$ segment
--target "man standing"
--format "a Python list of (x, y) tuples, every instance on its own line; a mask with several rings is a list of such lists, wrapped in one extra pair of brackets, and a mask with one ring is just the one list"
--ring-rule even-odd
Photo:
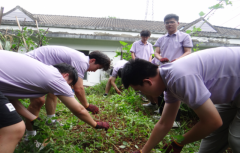
[(177, 30), (179, 23), (179, 18), (177, 15), (173, 14), (169, 14), (165, 16), (164, 21), (165, 27), (168, 33), (165, 35), (159, 38), (155, 44), (154, 47), (156, 47), (155, 52), (155, 58), (159, 60), (161, 62), (160, 64), (167, 62), (171, 62), (172, 61), (177, 60), (191, 53), (191, 49), (193, 46), (192, 41), (190, 35), (187, 34), (179, 31)]
[[(122, 71), (122, 81), (126, 89), (129, 85), (136, 90), (139, 90), (145, 94), (154, 97), (158, 97), (163, 91), (166, 102), (161, 118), (155, 126), (149, 139), (142, 149), (135, 152), (136, 153), (149, 153), (153, 147), (157, 145), (165, 136), (170, 130), (177, 114), (181, 101), (193, 109), (199, 118), (199, 122), (188, 132), (183, 135), (184, 139), (182, 142), (175, 140), (170, 144), (165, 145), (168, 153), (173, 149), (175, 153), (180, 153), (184, 145), (198, 140), (203, 139), (200, 148), (199, 153), (218, 153), (222, 152), (230, 145), (233, 151), (237, 153), (240, 152), (239, 142), (240, 144), (240, 135), (239, 131), (240, 125), (240, 62), (240, 47), (228, 47), (230, 48), (220, 47), (197, 52), (182, 58), (172, 63), (164, 64), (159, 69), (156, 65), (140, 60), (131, 61), (125, 65)], [(222, 104), (215, 107), (214, 104)]]
[[(84, 73), (88, 71), (92, 71), (94, 72), (99, 69), (108, 70), (110, 66), (110, 60), (108, 56), (98, 51), (94, 51), (89, 54), (89, 56), (86, 56), (82, 53), (76, 50), (67, 47), (59, 46), (44, 46), (34, 50), (30, 52), (26, 53), (26, 55), (48, 65), (53, 65), (61, 63), (66, 63), (72, 66), (77, 70), (78, 76), (78, 80), (73, 87), (75, 94), (83, 106), (89, 111), (95, 114), (99, 112), (99, 108), (94, 105), (88, 103), (86, 98), (84, 89), (83, 84)], [(45, 105), (48, 118), (55, 117), (55, 113), (57, 102), (57, 97), (50, 93), (47, 96), (46, 103)], [(28, 110), (37, 116), (36, 112), (38, 112), (45, 102), (45, 96), (39, 98), (30, 98), (31, 103)], [(33, 130), (29, 120), (26, 120), (27, 133), (36, 133)], [(54, 124), (58, 121), (54, 120), (50, 120), (53, 122), (50, 125)]]
[(120, 91), (115, 83), (116, 78), (119, 76), (121, 79), (121, 73), (123, 66), (128, 62), (125, 60), (121, 60), (117, 62), (114, 66), (111, 72), (110, 73), (110, 78), (109, 78), (107, 83), (106, 85), (105, 92), (104, 96), (107, 96), (109, 91), (110, 91), (112, 85), (114, 87), (115, 91), (119, 94), (121, 94), (121, 91)]
[(149, 38), (151, 34), (152, 33), (148, 30), (142, 30), (140, 34), (141, 36), (141, 40), (134, 42), (130, 50), (132, 57), (132, 59), (137, 59), (135, 58), (143, 59), (150, 62), (152, 61), (152, 54), (154, 53), (153, 49), (152, 44), (147, 41)]
[[(164, 17), (164, 21), (165, 27), (168, 33), (165, 35), (159, 38), (155, 44), (154, 47), (156, 47), (155, 52), (155, 58), (153, 59), (153, 63), (157, 65), (161, 65), (167, 62), (172, 62), (181, 58), (191, 53), (191, 49), (193, 46), (192, 41), (190, 35), (187, 34), (177, 30), (179, 23), (179, 18), (177, 15), (173, 14), (169, 14)], [(162, 95), (159, 99), (158, 98), (160, 106), (158, 107), (160, 108), (159, 112), (161, 115), (165, 102)], [(180, 124), (180, 109), (176, 119), (177, 123), (174, 124), (174, 127), (178, 127), (178, 124)], [(153, 105), (150, 103), (143, 106), (151, 107)]]
[[(80, 119), (93, 127), (97, 128), (101, 128), (106, 130), (109, 128), (109, 124), (106, 122), (95, 122), (90, 115), (86, 110), (74, 97), (72, 90), (69, 85), (74, 85), (78, 80), (77, 72), (73, 67), (67, 64), (62, 63), (57, 65), (51, 66), (46, 65), (36, 60), (21, 54), (16, 53), (8, 51), (0, 51), (0, 103), (1, 107), (0, 132), (0, 152), (13, 152), (17, 144), (21, 139), (21, 138), (24, 133), (25, 127), (20, 117), (16, 114), (16, 110), (20, 115), (33, 122), (38, 117), (31, 113), (22, 105), (18, 99), (25, 98), (29, 98), (40, 97), (48, 93), (51, 93), (57, 96), (70, 110), (70, 111)], [(7, 102), (10, 101), (11, 103)]]

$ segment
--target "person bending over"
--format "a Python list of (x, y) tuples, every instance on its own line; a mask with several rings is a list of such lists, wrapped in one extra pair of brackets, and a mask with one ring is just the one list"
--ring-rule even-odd
[(104, 96), (107, 96), (109, 91), (110, 91), (111, 87), (112, 85), (113, 87), (118, 94), (121, 94), (121, 91), (120, 91), (115, 83), (115, 81), (118, 75), (121, 79), (121, 71), (123, 67), (127, 62), (126, 60), (121, 60), (117, 62), (114, 66), (111, 72), (110, 71), (110, 76), (106, 85), (105, 92)]
[[(130, 86), (135, 90), (139, 90), (145, 94), (154, 97), (158, 97), (163, 91), (166, 103), (163, 111), (162, 116), (154, 128), (149, 139), (142, 149), (134, 152), (135, 153), (149, 153), (166, 135), (170, 130), (177, 114), (181, 101), (186, 104), (196, 113), (199, 118), (199, 122), (191, 129), (183, 135), (184, 139), (183, 141), (173, 140), (172, 144), (167, 144), (163, 147), (166, 148), (168, 153), (173, 149), (174, 153), (180, 153), (185, 144), (186, 144), (203, 139), (200, 146), (199, 153), (221, 153), (230, 145), (234, 153), (240, 152), (239, 142), (240, 144), (240, 135), (239, 131), (240, 125), (240, 62), (240, 47), (222, 47), (218, 48), (208, 49), (191, 54), (180, 59), (172, 63), (164, 64), (159, 68), (151, 63), (138, 59), (128, 62), (124, 67), (122, 71), (122, 81), (126, 89)], [(217, 104), (215, 108), (214, 104)]]
[[(109, 128), (109, 124), (106, 122), (98, 122), (94, 121), (88, 112), (75, 98), (70, 85), (75, 85), (78, 80), (77, 72), (74, 67), (64, 63), (51, 66), (46, 65), (38, 61), (24, 55), (8, 51), (0, 51), (0, 90), (1, 94), (0, 99), (1, 105), (4, 105), (8, 107), (0, 107), (3, 109), (10, 111), (2, 116), (1, 114), (0, 125), (0, 148), (6, 152), (11, 152), (15, 149), (8, 147), (11, 146), (15, 146), (17, 142), (21, 139), (25, 129), (24, 125), (16, 113), (10, 116), (9, 112), (13, 114), (15, 108), (19, 115), (20, 115), (33, 122), (33, 121), (37, 119), (40, 109), (33, 114), (26, 109), (20, 102), (18, 99), (27, 98), (41, 97), (46, 94), (51, 93), (59, 98), (70, 110), (73, 114), (91, 126), (95, 128), (101, 128), (106, 130)], [(12, 137), (12, 134), (6, 134), (11, 132), (18, 133)], [(7, 104), (8, 100), (14, 105)], [(37, 133), (31, 133), (31, 135), (35, 135)]]
[[(73, 87), (76, 96), (81, 103), (86, 109), (94, 114), (98, 113), (99, 111), (98, 107), (94, 105), (88, 103), (86, 98), (83, 84), (83, 80), (85, 72), (90, 71), (94, 72), (99, 69), (103, 69), (105, 71), (109, 69), (110, 65), (110, 60), (108, 56), (98, 51), (94, 51), (89, 54), (89, 56), (86, 56), (82, 53), (76, 50), (67, 47), (59, 46), (43, 46), (25, 54), (26, 55), (48, 65), (53, 65), (61, 63), (65, 63), (71, 65), (76, 69), (78, 76), (78, 80)], [(45, 101), (45, 96), (37, 98), (30, 98), (30, 105), (27, 109), (33, 114), (39, 110), (45, 102), (45, 106), (48, 118), (56, 117), (55, 116), (57, 101), (57, 97), (50, 93), (46, 97), (46, 104)], [(27, 131), (35, 132), (31, 131), (32, 127), (29, 120), (26, 120)], [(58, 121), (52, 119), (50, 124), (47, 121), (47, 125), (54, 125)], [(64, 125), (61, 122), (60, 125)]]

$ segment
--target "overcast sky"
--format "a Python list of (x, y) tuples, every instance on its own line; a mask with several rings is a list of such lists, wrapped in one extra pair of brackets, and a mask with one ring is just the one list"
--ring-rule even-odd
[[(64, 15), (75, 16), (98, 17), (106, 17), (111, 16), (124, 19), (144, 20), (145, 16), (146, 8), (146, 4), (147, 0), (63, 0), (42, 0), (38, 1), (32, 0), (1, 0), (0, 6), (4, 7), (4, 12), (6, 12), (18, 5), (25, 9), (31, 13), (36, 14), (43, 14)], [(154, 0), (154, 21), (163, 21), (164, 16), (169, 13), (174, 13), (180, 16), (180, 22), (188, 23), (193, 21), (199, 18), (199, 12), (203, 11), (206, 13), (211, 11), (207, 8), (219, 2), (217, 0)], [(217, 10), (214, 15), (210, 18), (209, 22), (214, 25), (235, 28), (240, 28), (240, 0), (232, 0), (233, 4), (232, 6), (228, 6), (223, 9)], [(151, 19), (152, 9), (152, 0), (149, 0), (149, 6), (148, 10), (149, 14), (148, 19)]]

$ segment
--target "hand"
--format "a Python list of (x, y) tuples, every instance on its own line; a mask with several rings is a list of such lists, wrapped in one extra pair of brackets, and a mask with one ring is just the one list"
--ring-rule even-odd
[(161, 57), (160, 62), (165, 63), (165, 62), (169, 62), (169, 59), (167, 58), (162, 58)]
[(133, 153), (142, 153), (142, 151), (140, 150), (136, 150), (136, 151), (131, 152)]
[(97, 122), (97, 124), (95, 128), (98, 129), (105, 129), (107, 131), (109, 129), (109, 125), (108, 122)]
[(89, 105), (86, 109), (87, 110), (93, 113), (94, 114), (98, 114), (99, 112), (99, 108), (97, 106), (90, 104)]
[(161, 149), (167, 149), (165, 153), (180, 153), (183, 147), (184, 146), (182, 146), (175, 141), (174, 140), (171, 144), (169, 143), (170, 144), (165, 144), (163, 148)]
[(121, 91), (119, 90), (115, 91), (120, 95), (121, 95)]
[(33, 130), (39, 130), (37, 131), (41, 130), (38, 126), (34, 125), (34, 122), (42, 122), (42, 119), (38, 117), (35, 118), (35, 119), (31, 121), (32, 127), (33, 125)]
[(177, 60), (178, 59), (175, 59), (170, 62), (173, 62)]

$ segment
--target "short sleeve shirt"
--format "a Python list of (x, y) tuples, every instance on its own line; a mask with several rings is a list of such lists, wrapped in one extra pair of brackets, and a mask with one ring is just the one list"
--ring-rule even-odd
[(130, 52), (134, 53), (136, 57), (136, 58), (143, 59), (149, 61), (150, 56), (153, 56), (151, 55), (155, 53), (154, 52), (152, 44), (148, 42), (147, 43), (145, 46), (140, 39), (139, 41), (134, 42), (130, 50)]
[(34, 59), (29, 57), (22, 54), (6, 51), (1, 50), (0, 53), (0, 91), (6, 96), (10, 98), (23, 98), (40, 97), (48, 93), (52, 93), (55, 95), (61, 95), (69, 97), (74, 97), (72, 90), (60, 73), (57, 69), (52, 66), (44, 64)]
[(118, 61), (115, 65), (114, 64), (112, 75), (111, 76), (116, 78), (118, 75), (119, 74), (117, 74), (119, 69), (124, 67), (124, 65), (129, 61), (123, 60)]
[(165, 58), (167, 58), (171, 61), (175, 59), (180, 57), (180, 56), (184, 54), (184, 47), (187, 47), (192, 48), (193, 46), (191, 37), (188, 34), (178, 31), (177, 32), (171, 35), (167, 34), (159, 38), (158, 39), (156, 43), (155, 42), (154, 47), (158, 47), (160, 48), (161, 56)]
[(218, 48), (208, 49), (194, 53), (193, 53), (176, 61), (172, 63), (165, 64), (160, 67), (160, 74), (168, 90), (164, 92), (164, 98), (167, 103), (172, 103), (180, 100), (181, 101), (187, 104), (190, 108), (195, 109), (202, 105), (210, 97), (214, 104), (230, 103), (236, 96), (240, 94), (240, 47), (222, 47)]
[(68, 64), (72, 66), (77, 70), (78, 74), (79, 77), (83, 79), (84, 78), (84, 74), (87, 70), (89, 67), (89, 57), (78, 51), (67, 47), (59, 46), (42, 46), (44, 47), (40, 47), (32, 51), (25, 54), (26, 55), (39, 61), (45, 64), (49, 65), (53, 65), (57, 64), (64, 63)]

